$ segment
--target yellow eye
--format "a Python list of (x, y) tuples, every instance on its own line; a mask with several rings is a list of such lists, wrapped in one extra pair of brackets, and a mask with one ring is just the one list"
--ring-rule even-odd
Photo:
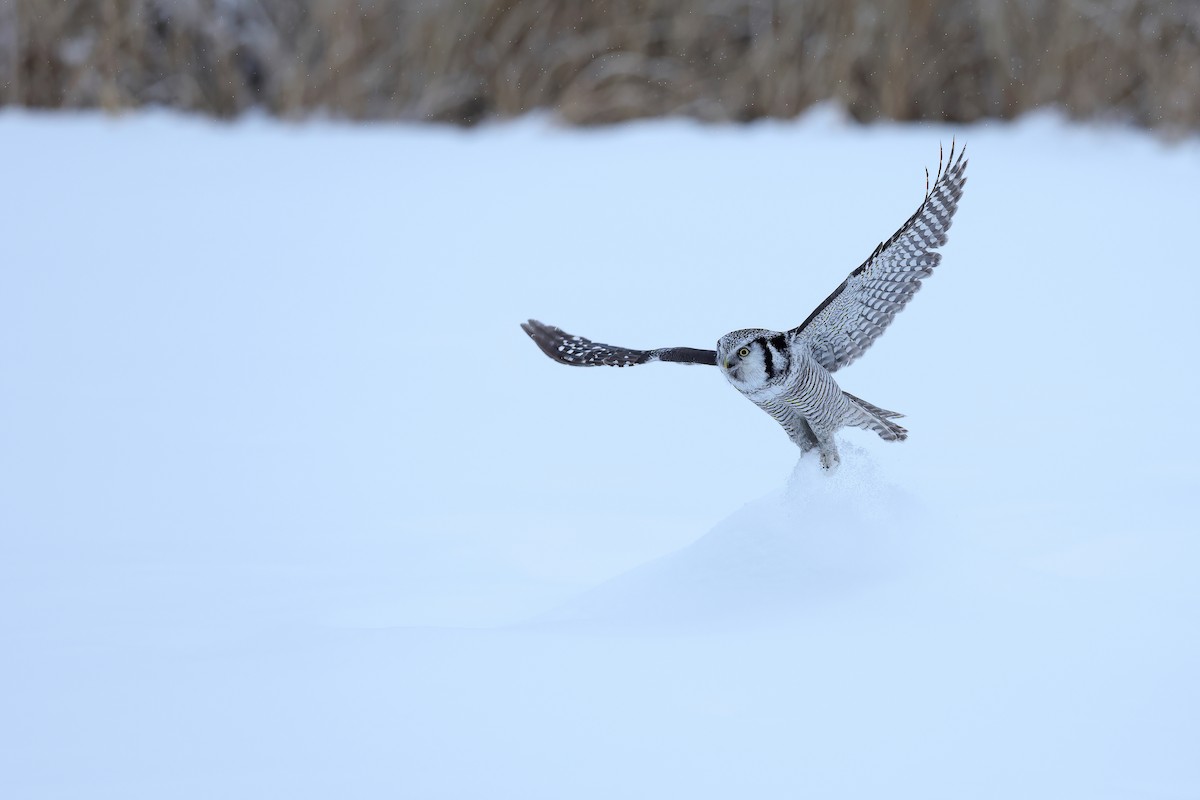
[(750, 352), (748, 348), (743, 347), (738, 351), (738, 355), (743, 358), (749, 356)]

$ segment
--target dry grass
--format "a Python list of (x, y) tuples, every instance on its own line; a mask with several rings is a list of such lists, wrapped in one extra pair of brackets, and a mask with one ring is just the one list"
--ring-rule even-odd
[(428, 119), (464, 123), (551, 107), (567, 120), (588, 125), (648, 116), (685, 115), (713, 121), (793, 116), (818, 100), (839, 99), (856, 118), (968, 120), (1007, 116), (1052, 104), (1080, 117), (1115, 116), (1153, 127), (1200, 130), (1200, 3), (1189, 0), (835, 0), (366, 0), (0, 0), (0, 102), (33, 106), (122, 108), (156, 103), (229, 117), (256, 105), (289, 117), (317, 112), (354, 118)]

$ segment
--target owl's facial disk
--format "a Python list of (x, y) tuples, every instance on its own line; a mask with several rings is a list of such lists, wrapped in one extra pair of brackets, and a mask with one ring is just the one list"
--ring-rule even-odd
[(768, 343), (772, 337), (783, 336), (776, 332), (763, 329), (746, 329), (728, 333), (717, 342), (717, 364), (727, 379), (742, 391), (750, 391), (762, 388), (776, 380), (786, 364), (786, 358), (777, 350), (772, 350)]
[(762, 382), (766, 377), (763, 367), (762, 344), (750, 336), (722, 342), (718, 352), (718, 363), (728, 380), (736, 384), (754, 385)]
[(723, 369), (733, 377), (737, 376), (747, 364), (747, 360), (751, 358), (756, 347), (753, 343), (746, 343), (723, 354), (721, 360), (721, 365)]

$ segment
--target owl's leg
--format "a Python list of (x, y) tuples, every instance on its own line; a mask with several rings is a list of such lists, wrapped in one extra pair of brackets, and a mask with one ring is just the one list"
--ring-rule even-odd
[(831, 470), (837, 467), (840, 462), (840, 458), (833, 435), (832, 431), (823, 433), (814, 432), (820, 453), (821, 465), (826, 470)]
[(811, 427), (805, 419), (801, 418), (797, 418), (796, 423), (790, 433), (790, 439), (801, 449), (802, 455), (818, 447), (818, 441)]

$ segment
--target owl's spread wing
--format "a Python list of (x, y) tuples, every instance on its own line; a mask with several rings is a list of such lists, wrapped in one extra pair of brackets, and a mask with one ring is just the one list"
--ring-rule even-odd
[(547, 356), (560, 363), (575, 366), (609, 366), (624, 367), (659, 361), (692, 364), (716, 365), (716, 351), (687, 348), (664, 348), (652, 350), (636, 350), (594, 342), (585, 338), (569, 334), (556, 327), (532, 319), (520, 326)]
[(942, 257), (934, 251), (946, 243), (948, 230), (965, 186), (965, 149), (956, 156), (953, 144), (945, 169), (940, 157), (937, 178), (917, 211), (890, 239), (881, 243), (866, 261), (859, 267), (798, 327), (789, 332), (790, 336), (808, 344), (816, 360), (831, 372), (852, 363), (877, 339), (920, 287), (922, 279), (930, 275)]

